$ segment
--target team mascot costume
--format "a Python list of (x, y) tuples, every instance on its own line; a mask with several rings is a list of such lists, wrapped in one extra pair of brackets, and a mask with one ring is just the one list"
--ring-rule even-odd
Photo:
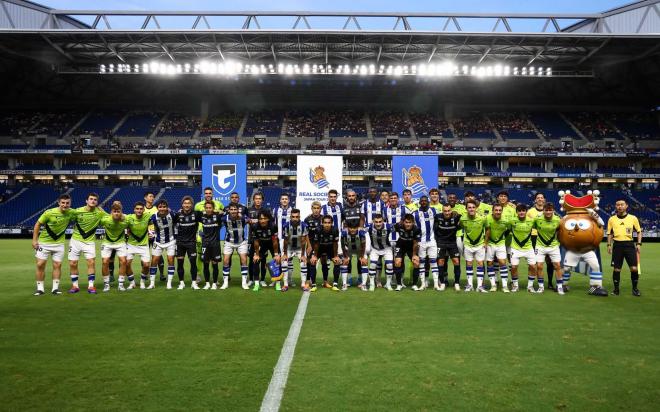
[(596, 296), (607, 296), (608, 292), (602, 287), (602, 274), (599, 261), (595, 251), (599, 246), (603, 238), (604, 232), (603, 228), (604, 222), (597, 212), (599, 200), (599, 190), (588, 191), (586, 196), (576, 197), (569, 192), (559, 191), (561, 208), (566, 214), (561, 220), (559, 228), (559, 241), (566, 251), (564, 259), (564, 269), (566, 275), (579, 264), (582, 259), (589, 267), (590, 285), (589, 294)]

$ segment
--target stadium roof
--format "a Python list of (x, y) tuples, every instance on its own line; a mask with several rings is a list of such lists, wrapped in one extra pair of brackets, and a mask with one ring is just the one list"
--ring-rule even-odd
[(281, 62), (407, 64), (451, 60), (466, 64), (499, 62), (514, 65), (550, 65), (554, 68), (579, 69), (640, 59), (660, 52), (660, 0), (644, 0), (602, 13), (578, 14), (452, 13), (308, 12), (273, 12), (58, 10), (22, 0), (0, 0), (0, 51), (78, 70), (104, 63), (139, 63), (161, 59), (178, 62), (194, 61), (202, 59), (229, 59), (257, 63), (276, 63)]

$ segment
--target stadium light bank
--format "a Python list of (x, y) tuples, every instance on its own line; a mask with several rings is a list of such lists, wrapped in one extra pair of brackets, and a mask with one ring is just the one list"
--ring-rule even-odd
[(401, 65), (387, 65), (365, 64), (357, 65), (341, 64), (337, 65), (329, 64), (297, 64), (289, 63), (267, 64), (253, 64), (230, 61), (215, 62), (209, 61), (203, 61), (195, 63), (174, 64), (154, 61), (149, 63), (137, 64), (102, 64), (98, 66), (98, 74), (139, 74), (165, 76), (190, 75), (225, 76), (258, 76), (262, 75), (305, 76), (339, 75), (348, 76), (390, 76), (394, 77), (407, 76), (432, 77), (550, 77), (554, 76), (552, 67), (540, 67), (528, 66), (521, 67), (497, 64), (493, 65), (460, 65), (452, 62), (423, 64)]

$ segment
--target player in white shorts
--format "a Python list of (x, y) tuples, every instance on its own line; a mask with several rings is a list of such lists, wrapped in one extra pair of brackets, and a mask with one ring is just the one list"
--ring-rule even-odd
[(310, 247), (308, 241), (308, 229), (306, 223), (301, 221), (300, 209), (292, 209), (290, 215), (290, 221), (282, 226), (282, 234), (280, 235), (283, 239), (284, 254), (281, 261), (285, 286), (289, 278), (289, 269), (293, 267), (293, 258), (296, 257), (299, 259), (301, 275), (301, 288), (306, 292), (310, 290), (311, 286), (307, 281), (307, 263), (306, 252)]
[(126, 272), (126, 229), (128, 226), (126, 219), (122, 212), (122, 204), (118, 201), (114, 201), (111, 207), (111, 214), (105, 216), (101, 219), (100, 226), (105, 229), (105, 236), (101, 246), (102, 266), (102, 271), (104, 286), (103, 292), (110, 292), (110, 263), (114, 261), (115, 255), (119, 260), (119, 278), (123, 281), (119, 283), (119, 289), (123, 291), (123, 282)]
[(246, 215), (240, 215), (237, 205), (231, 204), (226, 208), (228, 212), (222, 219), (222, 225), (224, 225), (226, 231), (225, 240), (223, 248), (223, 285), (219, 288), (223, 290), (229, 288), (229, 279), (231, 267), (231, 259), (235, 250), (239, 255), (240, 261), (242, 282), (245, 290), (247, 284), (248, 266), (248, 250), (249, 228), (250, 217)]
[(169, 210), (168, 202), (162, 198), (157, 204), (157, 213), (152, 215), (149, 222), (154, 227), (154, 241), (152, 247), (152, 256), (151, 265), (149, 273), (150, 277), (150, 283), (147, 289), (151, 289), (155, 288), (155, 279), (158, 268), (158, 264), (161, 256), (166, 255), (168, 267), (167, 282), (167, 288), (171, 289), (175, 270), (174, 261), (176, 253), (176, 243), (174, 235), (175, 218), (175, 214)]
[[(516, 217), (509, 220), (509, 227), (512, 235), (511, 254), (510, 260), (511, 266), (512, 292), (516, 292), (519, 290), (518, 277), (518, 268), (521, 258), (525, 258), (528, 266), (528, 283), (527, 290), (531, 293), (538, 293), (534, 288), (534, 280), (536, 276), (536, 258), (535, 251), (532, 245), (531, 236), (534, 220), (527, 216), (527, 206), (519, 203), (516, 207)], [(544, 290), (542, 281), (539, 281), (539, 288), (540, 294)]]
[(427, 196), (421, 196), (419, 203), (419, 208), (412, 213), (416, 226), (421, 230), (421, 240), (419, 244), (420, 272), (421, 283), (419, 287), (413, 284), (412, 289), (418, 291), (424, 291), (428, 286), (425, 260), (427, 259), (435, 287), (438, 283), (437, 250), (437, 244), (435, 240), (433, 227), (437, 211), (429, 206), (429, 201)]
[[(389, 286), (393, 273), (393, 251), (390, 243), (391, 233), (391, 228), (384, 223), (382, 214), (374, 214), (372, 217), (372, 223), (366, 229), (366, 242), (369, 249), (369, 278), (370, 282), (368, 290), (373, 292), (377, 283), (375, 282), (378, 269), (381, 259), (384, 260), (385, 270)], [(366, 287), (366, 279), (363, 279), (363, 286)]]
[(88, 286), (88, 293), (92, 294), (96, 294), (95, 282), (96, 234), (96, 230), (102, 218), (107, 213), (98, 206), (99, 198), (96, 193), (89, 193), (86, 199), (86, 206), (81, 207), (76, 209), (76, 220), (74, 226), (74, 231), (69, 246), (69, 252), (68, 256), (72, 286), (68, 293), (77, 293), (80, 291), (78, 277), (78, 261), (83, 254), (87, 264)]

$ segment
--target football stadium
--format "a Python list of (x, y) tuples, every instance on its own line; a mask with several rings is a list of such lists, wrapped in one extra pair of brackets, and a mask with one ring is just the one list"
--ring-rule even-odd
[(0, 257), (3, 286), (0, 296), (0, 394), (5, 410), (549, 410), (657, 410), (660, 399), (660, 190), (660, 0), (590, 2), (591, 12), (415, 11), (415, 3), (400, 5), (406, 12), (384, 11), (376, 4), (363, 11), (244, 11), (184, 10), (115, 7), (115, 2), (90, 2), (87, 9), (58, 9), (52, 1), (0, 0)]

